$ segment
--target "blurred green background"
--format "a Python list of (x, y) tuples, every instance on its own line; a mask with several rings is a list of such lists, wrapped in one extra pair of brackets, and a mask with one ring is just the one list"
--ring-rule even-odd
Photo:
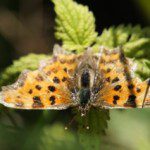
[[(12, 64), (13, 60), (30, 53), (40, 54), (41, 53), (48, 54), (52, 52), (53, 45), (57, 42), (54, 37), (54, 29), (55, 21), (54, 23), (55, 16), (53, 4), (47, 0), (6, 0), (1, 0), (0, 3), (0, 71)], [(15, 150), (20, 149), (26, 150), (34, 149), (47, 150), (67, 149), (83, 149), (82, 145), (79, 141), (76, 130), (64, 131), (64, 124), (67, 124), (70, 120), (72, 116), (71, 110), (67, 111), (16, 111), (0, 106), (0, 150)], [(114, 110), (110, 110), (110, 119), (108, 122), (108, 126), (103, 135), (101, 135), (101, 142), (100, 146), (102, 150), (150, 150), (150, 109), (135, 109), (133, 110), (128, 110), (122, 111)], [(88, 6), (95, 13), (97, 30), (100, 34), (104, 28), (114, 25), (125, 24), (125, 25), (130, 23), (134, 25), (139, 24), (143, 27), (150, 25), (150, 0), (118, 0), (114, 1), (106, 0), (97, 1), (87, 0), (76, 0), (80, 3)], [(89, 149), (98, 149), (93, 147), (89, 147)]]

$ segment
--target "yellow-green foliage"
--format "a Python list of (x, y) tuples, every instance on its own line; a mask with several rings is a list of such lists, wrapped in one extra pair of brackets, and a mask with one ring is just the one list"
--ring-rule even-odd
[(150, 44), (150, 28), (143, 28), (143, 29), (139, 26), (133, 26), (129, 25), (127, 26), (121, 25), (117, 27), (111, 27), (108, 29), (104, 29), (104, 30), (100, 36), (97, 39), (96, 45), (101, 45), (105, 46), (109, 48), (114, 48), (121, 45), (123, 48), (125, 52), (128, 57), (137, 58), (146, 58), (150, 59), (150, 48), (149, 50)]
[(57, 39), (61, 40), (63, 44), (63, 47), (67, 50), (78, 50), (82, 51), (96, 40), (97, 34), (95, 30), (95, 19), (92, 12), (90, 11), (89, 10), (87, 6), (85, 6), (78, 4), (72, 0), (53, 0), (53, 2), (55, 5), (55, 11), (57, 16), (56, 19), (56, 32), (55, 34)]

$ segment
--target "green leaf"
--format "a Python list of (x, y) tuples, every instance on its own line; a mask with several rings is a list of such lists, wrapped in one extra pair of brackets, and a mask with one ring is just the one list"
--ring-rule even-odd
[(150, 77), (150, 61), (147, 59), (141, 59), (134, 61), (137, 63), (137, 67), (136, 74), (140, 76), (140, 78), (141, 76), (143, 80)]
[(73, 150), (81, 148), (77, 141), (76, 136), (75, 138), (74, 132), (72, 132), (66, 131), (62, 125), (58, 123), (56, 123), (52, 125), (36, 125), (30, 132), (25, 131), (28, 133), (25, 138), (26, 138), (22, 146), (22, 150), (32, 149), (41, 150), (58, 150), (64, 148), (62, 149), (68, 150), (73, 149)]
[(127, 56), (133, 58), (150, 58), (150, 49), (149, 51), (150, 43), (150, 28), (145, 28), (143, 29), (139, 26), (132, 27), (131, 25), (126, 26), (122, 25), (121, 25), (117, 27), (110, 27), (109, 29), (105, 29), (102, 33), (97, 39), (96, 45), (102, 45), (108, 48), (114, 48), (120, 46), (120, 45), (124, 47), (123, 48)]
[(29, 54), (29, 55), (22, 57), (19, 59), (13, 62), (13, 64), (7, 68), (2, 72), (1, 71), (0, 78), (0, 87), (4, 85), (6, 85), (12, 83), (16, 80), (18, 76), (22, 71), (26, 69), (33, 70), (37, 69), (40, 61), (41, 60), (46, 59), (51, 57), (49, 56), (47, 56), (43, 54), (37, 55), (39, 54)]
[(56, 21), (56, 32), (55, 34), (57, 39), (62, 40), (63, 44), (63, 48), (64, 48), (67, 50), (75, 50), (82, 51), (86, 48), (88, 47), (95, 42), (97, 35), (97, 34), (95, 31), (95, 19), (92, 12), (90, 12), (87, 6), (85, 6), (78, 4), (72, 0), (53, 0), (54, 5), (55, 3)]
[[(100, 149), (101, 143), (101, 139), (104, 134), (107, 127), (107, 122), (109, 119), (109, 111), (107, 110), (102, 110), (98, 108), (91, 108), (89, 112), (87, 113), (85, 117), (81, 117), (81, 116), (78, 112), (76, 119), (78, 123), (78, 135), (79, 141), (83, 148), (87, 150), (91, 150), (91, 149), (95, 150)], [(89, 129), (86, 128), (89, 127)]]

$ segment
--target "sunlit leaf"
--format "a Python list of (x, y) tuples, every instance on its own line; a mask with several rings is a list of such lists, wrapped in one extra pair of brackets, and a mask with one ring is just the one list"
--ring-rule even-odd
[(85, 48), (90, 46), (96, 40), (97, 34), (95, 31), (95, 19), (92, 12), (90, 11), (89, 10), (87, 6), (85, 6), (78, 4), (72, 0), (53, 0), (54, 5), (55, 3), (56, 21), (56, 38), (62, 41), (63, 43), (63, 47), (67, 50), (78, 50), (83, 51), (84, 49)]

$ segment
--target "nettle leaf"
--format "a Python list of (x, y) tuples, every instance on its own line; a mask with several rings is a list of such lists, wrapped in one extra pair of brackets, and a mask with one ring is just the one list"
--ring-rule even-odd
[[(85, 117), (81, 117), (81, 116), (82, 115), (78, 114), (76, 119), (78, 124), (78, 132), (77, 132), (80, 144), (81, 144), (84, 149), (89, 150), (93, 149), (94, 150), (100, 149), (102, 140), (101, 139), (104, 134), (107, 127), (107, 122), (109, 119), (109, 111), (107, 110), (102, 110), (98, 108), (91, 108), (90, 110)], [(89, 127), (89, 129), (86, 128)]]
[(29, 55), (22, 57), (19, 59), (14, 61), (12, 65), (8, 67), (2, 72), (1, 71), (0, 78), (0, 87), (4, 85), (6, 85), (14, 82), (22, 71), (26, 69), (33, 70), (37, 69), (40, 61), (41, 60), (46, 59), (51, 57), (43, 54), (29, 54)]
[(94, 46), (95, 50), (96, 48), (102, 45), (106, 47), (111, 49), (115, 48), (119, 46), (122, 46), (125, 53), (127, 57), (134, 58), (135, 58), (136, 62), (138, 66), (137, 74), (140, 75), (141, 78), (148, 78), (149, 76), (150, 68), (148, 64), (150, 63), (150, 28), (148, 27), (143, 29), (139, 26), (132, 27), (131, 25), (126, 26), (122, 25), (121, 25), (117, 27), (110, 27), (109, 29), (105, 29), (102, 33), (97, 39), (96, 45)]
[(100, 36), (97, 39), (96, 45), (102, 45), (109, 48), (114, 48), (119, 46), (123, 46), (125, 52), (127, 56), (132, 57), (140, 58), (147, 57), (147, 54), (150, 54), (150, 49), (149, 51), (150, 43), (150, 28), (145, 28), (143, 29), (139, 26), (132, 27), (131, 25), (126, 26), (122, 25), (121, 25), (117, 27), (111, 27), (108, 29), (104, 29), (104, 30)]
[(140, 78), (141, 76), (144, 81), (145, 79), (150, 77), (150, 61), (147, 59), (138, 59), (140, 60), (135, 60), (136, 64), (137, 62), (137, 67), (136, 74), (140, 76)]
[(75, 50), (82, 51), (86, 48), (88, 47), (96, 41), (97, 34), (95, 31), (95, 19), (92, 12), (90, 11), (89, 10), (87, 6), (85, 6), (78, 4), (72, 0), (52, 0), (55, 5), (56, 19), (56, 32), (55, 34), (57, 39), (61, 40), (63, 44), (63, 48), (64, 48), (67, 50)]

